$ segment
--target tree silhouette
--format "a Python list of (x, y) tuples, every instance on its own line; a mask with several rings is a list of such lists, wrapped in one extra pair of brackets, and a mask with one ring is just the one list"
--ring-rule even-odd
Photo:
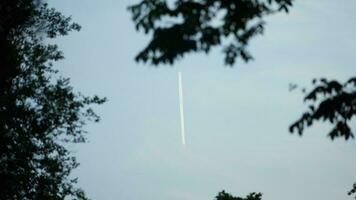
[(242, 0), (206, 0), (202, 1), (186, 0), (176, 0), (171, 7), (166, 0), (144, 0), (139, 3), (129, 7), (137, 30), (142, 30), (147, 34), (152, 32), (152, 38), (148, 45), (137, 55), (136, 60), (151, 63), (155, 65), (163, 63), (172, 63), (187, 53), (192, 52), (203, 52), (208, 53), (212, 47), (219, 46), (223, 46), (225, 57), (225, 63), (229, 65), (234, 65), (236, 57), (240, 57), (247, 62), (253, 58), (247, 49), (248, 43), (254, 36), (262, 34), (264, 29), (264, 24), (263, 17), (281, 11), (287, 11), (292, 4), (292, 0), (270, 0), (260, 1), (254, 0), (250, 1)]
[(348, 193), (348, 195), (355, 195), (355, 200), (356, 198), (356, 182), (355, 184), (354, 182), (353, 187)]
[(328, 135), (332, 140), (338, 137), (343, 137), (347, 140), (354, 137), (351, 129), (349, 123), (352, 118), (356, 113), (356, 76), (344, 83), (340, 83), (334, 80), (328, 81), (327, 79), (323, 78), (319, 80), (315, 79), (312, 83), (316, 86), (305, 96), (304, 101), (310, 102), (309, 110), (304, 113), (300, 119), (290, 126), (290, 132), (297, 130), (301, 136), (305, 127), (309, 127), (316, 121), (322, 120), (323, 121), (327, 121), (334, 125), (333, 129), (329, 133)]
[(83, 200), (87, 198), (82, 190), (76, 186), (77, 179), (70, 176), (71, 170), (79, 166), (75, 158), (66, 147), (66, 142), (76, 143), (85, 141), (85, 131), (83, 127), (89, 119), (98, 122), (99, 118), (88, 105), (102, 103), (106, 100), (96, 96), (88, 97), (75, 93), (69, 83), (69, 79), (61, 77), (52, 66), (53, 62), (64, 58), (56, 45), (46, 43), (49, 39), (66, 34), (70, 31), (80, 29), (79, 25), (71, 22), (70, 18), (64, 16), (41, 1), (31, 0), (5, 0), (0, 2), (0, 32), (1, 52), (0, 123), (0, 198), (6, 200), (12, 199), (17, 200), (44, 199), (59, 200), (70, 199)]
[(217, 196), (216, 195), (216, 200), (261, 200), (262, 198), (262, 194), (260, 193), (251, 193), (244, 198), (242, 197), (235, 197), (228, 193), (227, 194), (224, 190), (220, 192), (219, 192)]

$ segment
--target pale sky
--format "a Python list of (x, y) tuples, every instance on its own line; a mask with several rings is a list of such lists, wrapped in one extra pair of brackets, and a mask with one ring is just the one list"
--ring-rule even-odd
[[(332, 143), (326, 136), (331, 126), (319, 124), (306, 131), (303, 137), (289, 134), (288, 126), (298, 118), (306, 107), (302, 101), (302, 92), (288, 92), (288, 84), (292, 82), (309, 87), (313, 78), (320, 77), (336, 78), (343, 81), (355, 74), (356, 42), (356, 0), (297, 0), (289, 15), (279, 14), (267, 19), (266, 31), (264, 35), (254, 39), (249, 47), (256, 60), (246, 64), (240, 61), (232, 68), (224, 66), (220, 48), (208, 55), (198, 54), (185, 56), (173, 66), (162, 66), (158, 68), (134, 62), (134, 57), (144, 46), (150, 38), (135, 31), (127, 6), (138, 1), (90, 0), (84, 1), (62, 0), (56, 2), (52, 0), (50, 4), (82, 25), (82, 31), (57, 40), (66, 58), (56, 65), (63, 75), (71, 78), (72, 84), (76, 90), (88, 95), (95, 94), (107, 97), (109, 101), (105, 105), (95, 108), (102, 118), (100, 123), (87, 125), (89, 143), (72, 146), (81, 165), (73, 174), (79, 177), (79, 184), (93, 200), (213, 200), (217, 193), (223, 189), (236, 196), (244, 196), (251, 192), (263, 192), (263, 200), (351, 200), (347, 193), (356, 179), (356, 141), (345, 142), (342, 138)], [(180, 137), (177, 71), (182, 71), (183, 77), (186, 134), (187, 146), (183, 148)]]

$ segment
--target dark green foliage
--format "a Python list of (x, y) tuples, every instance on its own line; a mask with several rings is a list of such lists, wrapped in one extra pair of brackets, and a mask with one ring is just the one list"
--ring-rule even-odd
[(279, 11), (284, 11), (288, 12), (288, 8), (292, 5), (292, 0), (267, 0), (263, 1), (251, 0), (175, 0), (173, 6), (168, 5), (168, 1), (164, 0), (143, 0), (139, 3), (128, 8), (132, 13), (137, 30), (141, 29), (146, 33), (152, 33), (152, 38), (146, 48), (137, 55), (136, 61), (150, 62), (155, 65), (162, 63), (166, 63), (173, 64), (177, 59), (190, 52), (203, 52), (208, 53), (212, 47), (218, 46), (222, 46), (225, 57), (225, 63), (229, 65), (234, 64), (237, 57), (241, 57), (246, 62), (253, 58), (246, 48), (250, 40), (255, 36), (263, 33), (264, 25), (263, 17)]
[(40, 0), (4, 0), (0, 2), (0, 94), (10, 87), (12, 79), (17, 75), (18, 71), (19, 65), (23, 64), (25, 52), (29, 46), (38, 44), (45, 38), (53, 38), (59, 35), (66, 35), (71, 30), (79, 30), (80, 26), (75, 23), (70, 23), (71, 19), (69, 17), (65, 17), (53, 9), (48, 8), (47, 4), (42, 3)]
[(251, 193), (244, 198), (240, 197), (235, 197), (228, 193), (227, 193), (223, 190), (221, 193), (220, 191), (216, 197), (216, 200), (261, 200), (262, 198), (262, 194), (260, 193)]
[(296, 130), (302, 136), (305, 127), (309, 127), (316, 121), (327, 121), (334, 125), (333, 129), (329, 133), (328, 135), (332, 140), (338, 137), (342, 137), (346, 140), (354, 137), (353, 133), (349, 125), (349, 123), (352, 118), (356, 113), (356, 77), (353, 77), (346, 82), (342, 84), (335, 80), (329, 81), (323, 78), (318, 81), (313, 79), (313, 84), (315, 85), (314, 89), (306, 95), (304, 99), (306, 102), (310, 102), (309, 109), (304, 113), (300, 119), (290, 126), (290, 131), (293, 132)]
[[(83, 191), (75, 186), (77, 179), (70, 177), (70, 171), (78, 166), (75, 158), (66, 147), (66, 143), (71, 142), (77, 143), (85, 141), (85, 132), (82, 128), (88, 120), (99, 121), (98, 117), (88, 105), (93, 104), (101, 104), (106, 100), (96, 97), (88, 97), (75, 93), (69, 84), (69, 80), (58, 75), (57, 71), (53, 69), (52, 62), (64, 58), (56, 45), (47, 44), (43, 41), (62, 35), (66, 35), (70, 30), (79, 30), (79, 26), (53, 9), (48, 8), (46, 4), (39, 1), (14, 0), (8, 1), (0, 2), (0, 10), (3, 17), (0, 31), (7, 36), (4, 41), (5, 46), (1, 46), (1, 67), (6, 67), (7, 71), (1, 75), (3, 83), (1, 88), (0, 101), (0, 200), (27, 200), (42, 199), (46, 200), (87, 199)], [(17, 21), (12, 24), (12, 20)], [(3, 30), (7, 30), (6, 35)]]

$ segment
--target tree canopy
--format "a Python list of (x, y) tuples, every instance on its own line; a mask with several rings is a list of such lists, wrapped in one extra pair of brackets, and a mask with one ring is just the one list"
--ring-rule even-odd
[(1, 76), (0, 113), (0, 200), (17, 199), (21, 200), (42, 199), (62, 200), (67, 199), (87, 199), (83, 190), (76, 186), (77, 179), (70, 176), (72, 170), (78, 166), (77, 162), (71, 151), (65, 147), (68, 142), (76, 143), (85, 141), (85, 131), (83, 127), (87, 121), (99, 121), (98, 117), (89, 105), (102, 103), (106, 100), (96, 96), (92, 97), (84, 96), (73, 91), (68, 78), (62, 78), (52, 66), (54, 62), (63, 58), (63, 54), (55, 44), (49, 44), (50, 39), (59, 36), (66, 35), (69, 31), (81, 29), (78, 24), (72, 23), (70, 19), (41, 1), (31, 0), (5, 0), (0, 3)]
[(287, 12), (292, 5), (292, 0), (266, 0), (262, 1), (252, 0), (177, 0), (173, 1), (159, 0), (143, 0), (139, 3), (129, 7), (137, 30), (143, 30), (146, 34), (150, 33), (152, 37), (148, 45), (137, 55), (136, 60), (150, 63), (156, 65), (163, 63), (173, 64), (179, 58), (190, 52), (203, 52), (208, 53), (213, 47), (222, 46), (226, 64), (233, 65), (238, 57), (247, 62), (253, 58), (247, 48), (249, 42), (254, 36), (262, 34), (264, 30), (265, 24), (263, 17), (281, 11)]
[(328, 135), (332, 140), (339, 137), (342, 137), (346, 140), (354, 137), (353, 133), (349, 124), (353, 116), (356, 115), (356, 77), (353, 77), (344, 83), (341, 83), (335, 80), (328, 80), (324, 78), (313, 80), (314, 88), (305, 96), (304, 101), (310, 104), (308, 109), (302, 116), (302, 117), (290, 126), (290, 132), (297, 131), (301, 136), (305, 128), (313, 125), (314, 122), (319, 121), (327, 121), (334, 125), (334, 126)]
[(224, 190), (220, 192), (219, 192), (217, 196), (216, 195), (216, 200), (261, 200), (262, 198), (262, 194), (260, 193), (251, 193), (249, 194), (245, 197), (235, 197), (228, 193), (227, 194)]

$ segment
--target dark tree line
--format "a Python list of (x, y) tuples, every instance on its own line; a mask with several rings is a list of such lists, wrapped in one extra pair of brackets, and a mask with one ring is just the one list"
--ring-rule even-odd
[(65, 143), (76, 143), (85, 141), (85, 131), (83, 127), (87, 121), (98, 121), (99, 118), (88, 105), (102, 103), (106, 100), (98, 97), (87, 97), (74, 92), (69, 83), (69, 79), (61, 77), (52, 66), (53, 62), (63, 59), (63, 55), (56, 45), (47, 43), (50, 39), (68, 34), (71, 30), (78, 31), (81, 26), (72, 22), (70, 18), (63, 15), (40, 0), (1, 0), (0, 5), (0, 150), (0, 200), (61, 200), (68, 199), (83, 200), (87, 198), (83, 190), (76, 186), (77, 179), (70, 176), (72, 169), (76, 168), (78, 164), (74, 156), (66, 147)]
[(219, 192), (215, 199), (218, 200), (261, 200), (262, 198), (262, 194), (260, 193), (251, 193), (249, 194), (245, 197), (235, 197), (228, 193), (227, 194), (224, 190), (220, 192)]

